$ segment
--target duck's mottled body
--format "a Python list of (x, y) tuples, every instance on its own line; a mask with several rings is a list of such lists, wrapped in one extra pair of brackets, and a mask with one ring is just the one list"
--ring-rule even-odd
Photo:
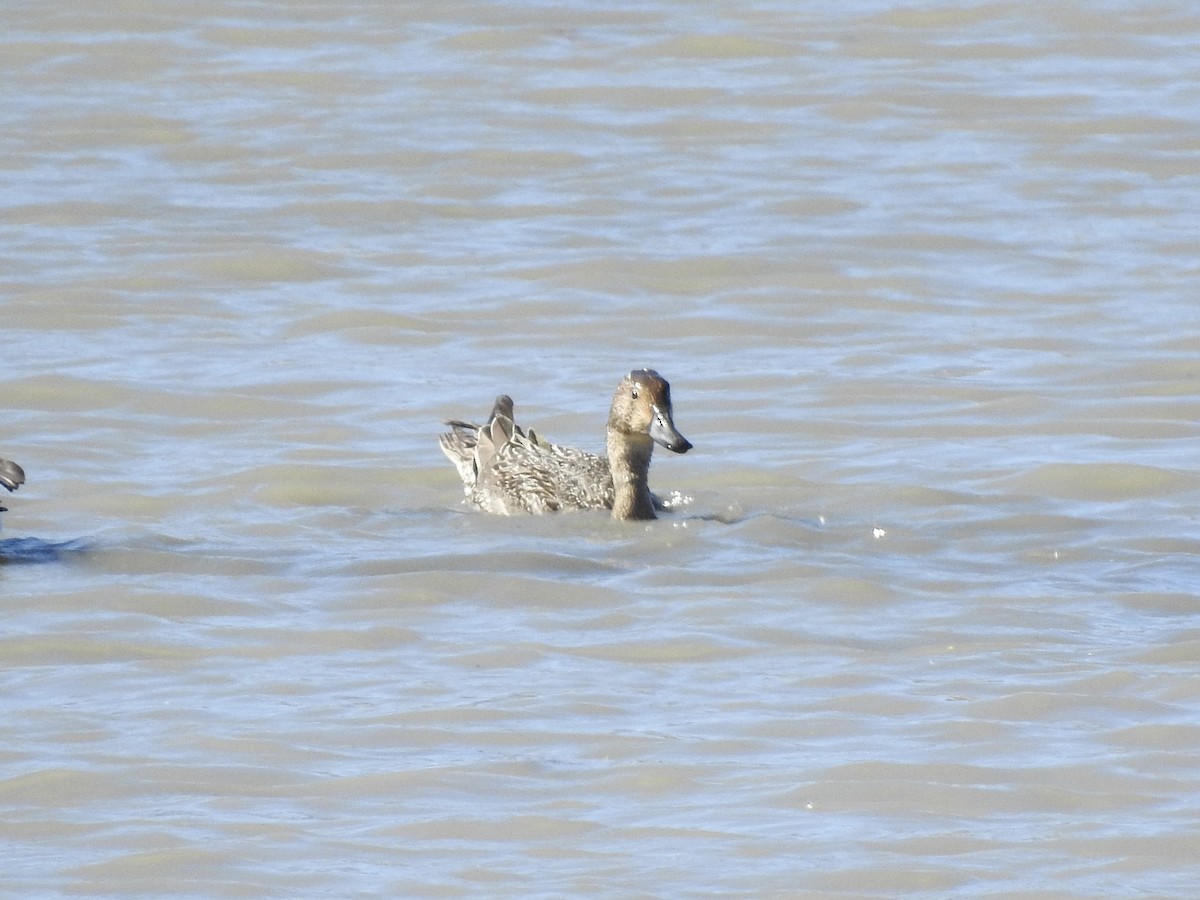
[(677, 453), (684, 453), (693, 446), (674, 427), (669, 384), (653, 370), (635, 370), (623, 379), (615, 392), (607, 426), (606, 455), (601, 455), (554, 444), (518, 427), (513, 420), (513, 402), (506, 394), (498, 397), (488, 422), (481, 426), (457, 420), (446, 423), (453, 429), (439, 438), (442, 450), (458, 469), (469, 503), (485, 511), (506, 515), (525, 513), (539, 514), (567, 510), (609, 508), (618, 519), (654, 519), (657, 502), (648, 486), (648, 470), (655, 441)]

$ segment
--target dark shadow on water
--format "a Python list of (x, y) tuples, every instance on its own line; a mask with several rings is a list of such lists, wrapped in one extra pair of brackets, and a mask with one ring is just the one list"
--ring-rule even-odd
[(32, 537), (0, 539), (0, 565), (23, 563), (40, 563), (55, 562), (67, 557), (82, 555), (92, 549), (88, 543), (79, 539), (54, 542)]

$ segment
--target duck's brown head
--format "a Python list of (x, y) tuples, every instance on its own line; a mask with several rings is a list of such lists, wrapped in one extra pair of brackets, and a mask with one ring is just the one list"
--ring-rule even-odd
[(675, 428), (669, 383), (652, 369), (633, 370), (623, 378), (614, 395), (607, 428), (626, 435), (646, 434), (655, 442), (676, 453), (685, 453), (694, 446)]

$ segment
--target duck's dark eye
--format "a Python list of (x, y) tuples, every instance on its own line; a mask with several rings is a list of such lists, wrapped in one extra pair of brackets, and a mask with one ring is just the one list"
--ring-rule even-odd
[(631, 392), (631, 398), (635, 400), (638, 399), (639, 394), (638, 389), (634, 387)]

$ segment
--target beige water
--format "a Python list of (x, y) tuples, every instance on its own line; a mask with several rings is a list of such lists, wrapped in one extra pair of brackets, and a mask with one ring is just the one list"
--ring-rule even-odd
[[(1194, 897), (1200, 883), (1200, 357), (1200, 13), (1183, 4), (649, 2), (620, 4), (214, 3), (7, 4), (0, 40), (1, 455), (26, 467), (0, 539), (0, 873), (3, 896), (406, 897)], [(484, 415), (501, 390), (516, 398), (518, 416), (558, 441), (599, 449), (609, 396), (622, 373), (646, 365), (670, 379), (689, 455), (657, 454), (651, 483), (694, 498), (678, 515), (649, 524), (616, 524), (601, 514), (504, 520), (472, 513), (435, 441), (444, 417)]]

